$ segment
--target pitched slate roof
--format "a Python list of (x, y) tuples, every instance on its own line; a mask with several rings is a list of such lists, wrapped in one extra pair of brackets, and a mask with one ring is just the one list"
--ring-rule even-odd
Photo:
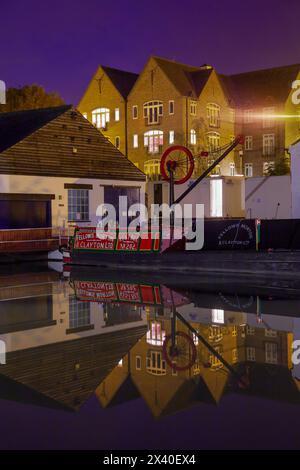
[(110, 143), (96, 128), (77, 111), (70, 106), (59, 107), (0, 114), (0, 174), (12, 174), (68, 177), (102, 179), (145, 181), (145, 175)]
[(177, 62), (162, 58), (154, 56), (153, 58), (168, 78), (174, 85), (178, 92), (185, 96), (191, 96), (198, 97), (206, 83), (213, 69), (212, 67), (207, 66), (197, 67), (191, 66)]
[(260, 105), (267, 102), (270, 97), (274, 99), (275, 102), (285, 102), (291, 90), (292, 83), (296, 78), (300, 70), (300, 63), (291, 65), (259, 70), (227, 76), (221, 75), (222, 80), (228, 93), (235, 103), (242, 106), (251, 104), (256, 105)]
[(121, 70), (105, 66), (101, 67), (113, 83), (119, 92), (123, 97), (123, 98), (127, 98), (128, 95), (137, 79), (139, 75), (138, 74)]

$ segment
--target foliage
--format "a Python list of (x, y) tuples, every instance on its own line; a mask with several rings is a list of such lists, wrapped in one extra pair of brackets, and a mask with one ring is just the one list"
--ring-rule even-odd
[(52, 107), (63, 105), (64, 102), (57, 92), (47, 93), (42, 86), (35, 84), (31, 85), (26, 85), (22, 87), (18, 88), (8, 88), (6, 95), (6, 105), (0, 105), (0, 112), (9, 112), (23, 110)]
[(267, 173), (268, 176), (276, 176), (285, 175), (290, 173), (290, 169), (289, 162), (287, 158), (281, 158), (280, 160), (276, 161), (274, 167), (269, 168), (268, 172)]

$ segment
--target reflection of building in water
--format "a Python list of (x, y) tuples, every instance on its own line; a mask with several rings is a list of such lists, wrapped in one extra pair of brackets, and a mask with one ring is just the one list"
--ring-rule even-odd
[(134, 316), (130, 315), (130, 322), (127, 321), (127, 316), (115, 323), (107, 324), (107, 314), (102, 303), (77, 300), (73, 289), (67, 282), (59, 280), (57, 273), (44, 270), (36, 274), (26, 273), (16, 276), (0, 276), (0, 339), (6, 343), (6, 364), (0, 366), (0, 397), (49, 406), (62, 406), (68, 409), (77, 409), (95, 390), (99, 384), (146, 331), (145, 321), (141, 312)]
[(124, 304), (112, 304), (108, 303), (104, 305), (104, 315), (106, 326), (110, 326), (115, 325), (122, 323), (133, 322), (142, 320), (142, 315), (143, 307), (129, 304), (128, 305)]
[[(155, 417), (159, 417), (202, 402), (217, 404), (223, 395), (233, 390), (243, 393), (252, 393), (300, 403), (299, 382), (292, 377), (292, 365), (291, 360), (293, 332), (293, 318), (283, 319), (283, 323), (288, 327), (275, 330), (269, 324), (257, 323), (250, 314), (252, 325), (247, 324), (247, 314), (211, 309), (196, 309), (198, 314), (190, 324), (234, 369), (244, 382), (244, 384), (235, 378), (215, 355), (211, 353), (196, 335), (192, 333), (177, 318), (176, 323), (177, 331), (182, 331), (190, 335), (194, 342), (197, 352), (196, 361), (189, 369), (181, 371), (169, 366), (163, 354), (163, 344), (165, 337), (171, 333), (171, 310), (148, 309), (148, 327), (147, 332), (98, 387), (96, 393), (101, 404), (105, 407), (141, 395)], [(194, 308), (192, 304), (177, 307), (177, 311), (183, 313)], [(198, 321), (207, 318), (207, 323)]]

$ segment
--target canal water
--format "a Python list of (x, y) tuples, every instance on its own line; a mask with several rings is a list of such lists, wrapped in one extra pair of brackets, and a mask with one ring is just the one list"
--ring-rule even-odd
[(257, 449), (299, 449), (300, 392), (300, 349), (296, 341), (300, 339), (300, 288), (295, 280), (234, 279), (209, 277), (188, 279), (184, 276), (112, 272), (90, 268), (64, 269), (61, 264), (2, 266), (0, 275), (0, 383), (1, 449)]

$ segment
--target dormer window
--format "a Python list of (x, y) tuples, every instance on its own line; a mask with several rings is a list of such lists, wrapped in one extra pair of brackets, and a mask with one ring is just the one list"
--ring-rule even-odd
[(163, 103), (160, 101), (150, 101), (146, 103), (145, 103), (143, 107), (144, 114), (144, 118), (148, 120), (148, 124), (157, 124), (159, 123), (159, 119), (163, 114)]
[(92, 121), (93, 125), (99, 129), (103, 129), (106, 128), (107, 124), (110, 120), (110, 110), (107, 108), (98, 108), (92, 111)]

